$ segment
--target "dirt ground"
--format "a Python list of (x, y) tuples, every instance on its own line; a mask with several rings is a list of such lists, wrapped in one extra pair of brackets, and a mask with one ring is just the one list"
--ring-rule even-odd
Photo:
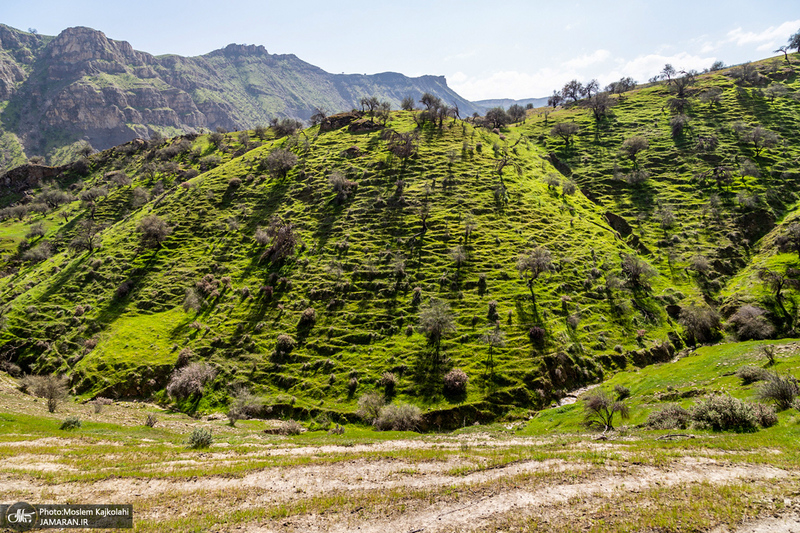
[[(133, 503), (136, 531), (203, 531), (416, 533), (526, 530), (527, 520), (551, 520), (563, 515), (565, 511), (595, 508), (612, 499), (634, 498), (652, 489), (667, 489), (690, 486), (723, 487), (733, 484), (790, 484), (796, 488), (800, 473), (757, 462), (734, 462), (721, 452), (676, 454), (661, 463), (646, 464), (629, 457), (625, 442), (598, 441), (590, 437), (565, 445), (569, 453), (561, 459), (536, 459), (535, 449), (553, 445), (547, 437), (528, 438), (512, 435), (501, 439), (487, 432), (460, 435), (440, 435), (383, 442), (313, 445), (297, 445), (289, 439), (248, 441), (246, 447), (230, 447), (223, 440), (204, 451), (189, 451), (173, 443), (175, 454), (170, 460), (142, 466), (143, 475), (118, 477), (112, 473), (92, 481), (64, 481), (58, 476), (79, 470), (57, 450), (103, 448), (106, 460), (131, 461), (131, 441), (88, 439), (76, 435), (34, 438), (6, 434), (6, 442), (0, 442), (0, 501), (44, 503)], [(717, 533), (800, 533), (800, 491), (770, 506), (773, 511), (736, 523), (695, 530)], [(117, 404), (96, 415), (87, 405), (65, 405), (60, 417), (73, 411), (89, 418), (123, 424), (141, 424), (142, 404)], [(8, 389), (9, 383), (0, 383), (0, 402), (7, 412), (42, 413), (42, 404)], [(523, 448), (529, 457), (487, 466), (478, 451)], [(161, 415), (163, 428), (183, 430), (209, 422), (166, 413)], [(221, 474), (185, 477), (160, 475), (189, 466), (221, 467)], [(280, 457), (284, 463), (226, 474), (225, 468)], [(598, 462), (584, 459), (600, 452), (615, 459)], [(435, 461), (421, 452), (445, 452)], [(152, 444), (145, 439), (133, 448)], [(773, 450), (756, 450), (769, 455)]]

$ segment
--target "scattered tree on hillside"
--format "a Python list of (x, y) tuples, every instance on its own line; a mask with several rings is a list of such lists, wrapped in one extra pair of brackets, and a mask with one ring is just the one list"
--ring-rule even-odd
[(556, 137), (561, 137), (564, 141), (566, 145), (569, 145), (572, 137), (578, 133), (580, 129), (576, 123), (572, 122), (562, 122), (554, 125), (551, 130), (550, 135)]
[(800, 222), (793, 222), (786, 227), (785, 231), (778, 235), (775, 241), (779, 248), (783, 252), (794, 252), (798, 254), (798, 259), (800, 259)]
[(140, 241), (143, 246), (150, 248), (160, 248), (164, 240), (168, 237), (172, 230), (162, 218), (154, 214), (150, 214), (142, 218), (137, 225), (137, 230), (140, 234)]
[(637, 256), (629, 254), (621, 254), (621, 265), (623, 274), (625, 275), (630, 285), (633, 290), (649, 290), (649, 280), (657, 274), (655, 270), (646, 262)]
[(81, 220), (78, 224), (76, 231), (72, 240), (69, 245), (73, 250), (80, 251), (86, 250), (92, 253), (96, 248), (100, 246), (101, 240), (100, 232), (102, 231), (103, 227), (90, 218)]
[(553, 270), (552, 258), (549, 250), (544, 247), (538, 247), (519, 255), (517, 262), (517, 268), (520, 274), (525, 280), (530, 292), (534, 308), (536, 307), (536, 300), (534, 290), (534, 285), (539, 276)]
[(553, 95), (549, 97), (547, 102), (548, 106), (555, 108), (559, 106), (563, 101), (563, 96), (559, 92), (554, 90)]
[(616, 82), (613, 82), (606, 86), (605, 91), (614, 94), (621, 94), (630, 90), (634, 88), (637, 84), (635, 80), (630, 77), (625, 77)]
[(752, 143), (755, 152), (755, 156), (758, 157), (764, 149), (774, 147), (780, 139), (776, 133), (758, 125), (748, 131), (743, 135), (742, 140), (746, 142)]
[(788, 56), (788, 52), (792, 50), (791, 49), (788, 45), (783, 45), (772, 52), (777, 53), (779, 52), (784, 54), (785, 55), (785, 59), (787, 63), (791, 63)]
[(693, 345), (712, 341), (719, 336), (720, 320), (719, 314), (712, 308), (704, 304), (699, 305), (691, 305), (683, 307), (680, 313), (678, 322), (684, 329), (688, 337), (688, 342)]
[(292, 256), (299, 241), (299, 239), (294, 230), (294, 226), (277, 215), (271, 218), (268, 226), (265, 231), (266, 235), (271, 241), (271, 245), (261, 256), (261, 260), (265, 259), (271, 263), (278, 263)]
[(432, 299), (429, 304), (423, 307), (420, 312), (419, 330), (427, 339), (429, 344), (435, 348), (435, 353), (437, 360), (439, 355), (441, 342), (446, 336), (456, 331), (455, 315), (451, 312), (449, 305), (443, 301), (438, 299)]
[(787, 88), (784, 84), (780, 83), (774, 83), (768, 86), (764, 92), (771, 102), (774, 102), (775, 98), (778, 97), (785, 96), (789, 92)]
[(610, 108), (617, 102), (612, 98), (610, 97), (608, 93), (599, 93), (594, 96), (588, 98), (586, 105), (592, 110), (595, 120), (599, 121), (610, 113)]
[(508, 124), (511, 120), (509, 116), (506, 112), (502, 107), (494, 107), (486, 112), (485, 119), (489, 127), (494, 128), (500, 128)]
[(593, 98), (591, 97), (599, 92), (599, 83), (596, 79), (592, 79), (591, 81), (586, 84), (583, 88), (581, 92), (582, 95), (587, 98)]
[(270, 127), (274, 130), (277, 137), (281, 137), (295, 134), (298, 130), (302, 129), (303, 125), (301, 122), (291, 118), (283, 118), (281, 119), (275, 118), (270, 119)]
[(622, 143), (621, 150), (633, 163), (634, 169), (638, 169), (638, 154), (648, 148), (649, 144), (646, 138), (640, 135), (636, 135), (627, 139)]
[(512, 123), (516, 123), (524, 120), (526, 116), (525, 108), (518, 104), (514, 104), (509, 107), (507, 113), (509, 118)]
[(317, 107), (314, 112), (309, 119), (311, 126), (315, 126), (321, 124), (327, 117), (327, 112), (322, 108)]
[(582, 84), (576, 80), (572, 80), (563, 86), (561, 93), (564, 100), (569, 99), (573, 102), (577, 102), (580, 98), (584, 92), (584, 88)]
[(298, 159), (295, 154), (288, 150), (280, 148), (276, 148), (267, 156), (266, 165), (272, 175), (279, 179), (285, 178), (288, 173), (297, 163)]
[(798, 52), (800, 52), (800, 31), (798, 31), (789, 38), (788, 44), (788, 48), (796, 50)]
[(400, 133), (392, 130), (387, 132), (388, 140), (387, 149), (394, 155), (404, 161), (416, 153), (419, 136), (416, 131), (410, 132)]
[(405, 111), (413, 111), (415, 106), (415, 103), (413, 97), (409, 96), (405, 96), (401, 101), (401, 109)]
[(789, 289), (796, 289), (800, 288), (800, 270), (788, 266), (784, 272), (764, 268), (759, 271), (759, 278), (764, 281), (773, 293), (774, 298), (783, 315), (791, 326), (792, 318), (784, 306), (784, 290)]

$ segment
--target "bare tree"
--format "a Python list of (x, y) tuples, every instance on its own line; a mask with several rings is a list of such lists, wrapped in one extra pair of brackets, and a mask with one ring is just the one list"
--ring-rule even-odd
[(570, 99), (574, 102), (578, 101), (583, 93), (584, 92), (584, 88), (582, 84), (576, 80), (572, 80), (563, 86), (561, 93), (563, 100)]
[(567, 146), (569, 145), (572, 137), (578, 133), (580, 129), (576, 123), (572, 122), (561, 122), (563, 123), (558, 123), (553, 126), (550, 132), (551, 136), (557, 136), (562, 138)]
[(85, 250), (91, 253), (100, 245), (101, 240), (100, 233), (104, 227), (95, 222), (92, 218), (80, 220), (73, 238), (69, 245), (73, 249), (77, 251)]
[(421, 309), (419, 326), (420, 332), (426, 336), (429, 344), (435, 347), (436, 358), (438, 358), (442, 339), (448, 335), (456, 331), (455, 315), (451, 312), (449, 305), (443, 301), (438, 299), (432, 299), (430, 303)]
[(150, 248), (160, 248), (164, 240), (168, 237), (172, 230), (162, 218), (154, 214), (150, 214), (142, 218), (137, 225), (137, 230), (140, 234), (140, 241), (143, 246)]
[(621, 150), (633, 163), (634, 169), (638, 169), (638, 162), (637, 160), (638, 154), (649, 147), (649, 143), (646, 138), (640, 135), (636, 135), (627, 139), (622, 143)]
[(613, 430), (613, 420), (618, 412), (621, 419), (626, 420), (629, 416), (629, 407), (621, 400), (614, 400), (604, 391), (601, 389), (592, 392), (584, 400), (584, 423), (588, 427), (602, 428), (604, 431)]
[(522, 254), (518, 257), (517, 264), (517, 268), (520, 274), (525, 280), (530, 292), (535, 309), (536, 301), (534, 290), (534, 285), (539, 276), (553, 270), (551, 255), (549, 250), (544, 247), (538, 247)]

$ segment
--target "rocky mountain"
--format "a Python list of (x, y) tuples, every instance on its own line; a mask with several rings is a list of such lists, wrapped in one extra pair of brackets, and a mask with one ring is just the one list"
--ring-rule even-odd
[(156, 133), (167, 136), (218, 128), (239, 130), (267, 124), (272, 117), (310, 118), (317, 107), (330, 113), (353, 109), (363, 96), (375, 96), (397, 108), (403, 98), (429, 92), (458, 107), (464, 115), (478, 110), (450, 89), (442, 76), (409, 77), (390, 72), (371, 75), (331, 74), (292, 55), (272, 55), (262, 46), (233, 44), (200, 57), (156, 56), (134, 50), (129, 43), (107, 38), (102, 32), (83, 27), (68, 28), (56, 37), (29, 34), (0, 24), (0, 169), (8, 169), (38, 154), (51, 163), (67, 161), (88, 144), (99, 151), (138, 138), (148, 139)]

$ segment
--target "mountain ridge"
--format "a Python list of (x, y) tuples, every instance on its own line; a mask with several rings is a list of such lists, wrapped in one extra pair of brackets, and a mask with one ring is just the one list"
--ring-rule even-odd
[(233, 44), (194, 58), (171, 55), (156, 56), (136, 50), (127, 42), (110, 39), (102, 32), (86, 27), (67, 28), (55, 37), (30, 34), (2, 25), (0, 37), (0, 119), (5, 150), (0, 155), (0, 170), (25, 162), (23, 157), (42, 156), (53, 165), (74, 158), (85, 146), (100, 150), (116, 146), (137, 137), (147, 139), (156, 134), (169, 136), (209, 129), (243, 130), (270, 123), (270, 119), (284, 117), (306, 120), (319, 108), (331, 113), (357, 108), (361, 98), (375, 96), (397, 108), (406, 95), (418, 100), (425, 91), (457, 105), (465, 115), (478, 109), (449, 88), (443, 76), (407, 77), (399, 73), (359, 74), (331, 74), (290, 54), (270, 54), (264, 46)]

